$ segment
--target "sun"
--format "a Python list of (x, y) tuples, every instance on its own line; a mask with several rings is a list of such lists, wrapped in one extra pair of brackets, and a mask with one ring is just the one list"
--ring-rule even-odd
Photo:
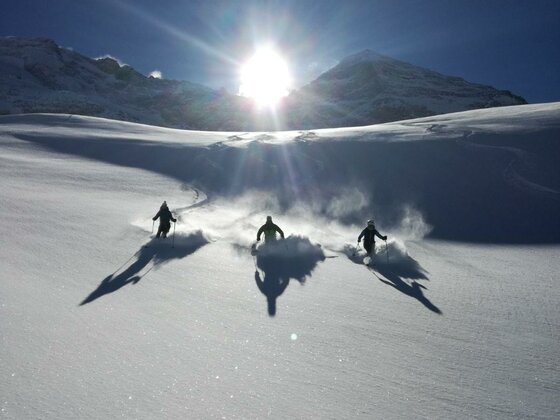
[(241, 81), (239, 91), (239, 95), (254, 99), (258, 105), (274, 107), (281, 98), (288, 95), (291, 85), (291, 78), (286, 61), (272, 47), (267, 47), (257, 50), (251, 58), (242, 66), (240, 74)]

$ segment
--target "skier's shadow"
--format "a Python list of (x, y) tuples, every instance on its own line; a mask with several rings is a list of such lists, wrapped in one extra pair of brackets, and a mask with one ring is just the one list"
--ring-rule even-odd
[(256, 256), (256, 263), (258, 268), (262, 270), (264, 274), (264, 279), (256, 268), (255, 273), (255, 281), (262, 294), (266, 296), (268, 313), (272, 318), (276, 313), (276, 302), (278, 298), (285, 291), (289, 284), (291, 279), (296, 279), (302, 286), (305, 282), (307, 277), (310, 276), (319, 261), (325, 261), (325, 256), (320, 246), (312, 244), (307, 238), (295, 236), (291, 236), (283, 240), (265, 244), (260, 247)]
[[(201, 247), (208, 243), (207, 239), (203, 235), (201, 231), (199, 231), (186, 236), (177, 235), (174, 245), (171, 238), (164, 240), (153, 239), (147, 245), (141, 248), (122, 266), (113, 273), (102, 280), (96, 289), (79, 304), (81, 306), (91, 302), (105, 295), (116, 291), (129, 283), (136, 284), (155, 267), (168, 262), (173, 259), (178, 259), (183, 258), (193, 253)], [(121, 273), (116, 275), (128, 261), (136, 256), (136, 260)], [(153, 263), (147, 270), (141, 273), (151, 262)]]
[[(389, 267), (381, 265), (376, 268), (378, 272), (388, 280), (384, 280), (381, 276), (377, 278), (382, 282), (398, 290), (404, 294), (416, 299), (431, 311), (438, 314), (442, 314), (441, 310), (428, 299), (423, 293), (422, 289), (427, 290), (427, 288), (413, 279), (411, 283), (409, 284), (401, 278), (402, 275), (397, 274), (399, 269), (397, 264)], [(420, 277), (424, 279), (428, 277)]]
[[(375, 259), (375, 269), (370, 269), (375, 276), (383, 283), (394, 288), (404, 294), (416, 299), (431, 311), (438, 314), (442, 314), (441, 310), (428, 299), (424, 294), (422, 289), (427, 290), (427, 288), (415, 280), (429, 280), (426, 272), (418, 262), (407, 254), (400, 251), (395, 247), (390, 247), (390, 252), (392, 256), (390, 261), (382, 250), (377, 255)], [(363, 264), (364, 255), (359, 253), (347, 246), (344, 252), (352, 262), (359, 264)], [(409, 285), (404, 279), (409, 279), (413, 281)]]

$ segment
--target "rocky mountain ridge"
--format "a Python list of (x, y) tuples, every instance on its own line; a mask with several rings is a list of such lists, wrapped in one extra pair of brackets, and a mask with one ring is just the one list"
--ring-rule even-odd
[(509, 92), (471, 83), (459, 78), (447, 76), (366, 50), (348, 57), (307, 85), (289, 95), (283, 103), (280, 111), (282, 124), (278, 127), (276, 120), (262, 112), (255, 112), (252, 101), (246, 98), (185, 81), (166, 80), (146, 76), (110, 57), (93, 59), (59, 46), (51, 39), (7, 37), (0, 39), (0, 114), (33, 113), (65, 113), (95, 116), (168, 127), (203, 130), (229, 131), (246, 130), (303, 129), (365, 125), (465, 110), (527, 103), (524, 99)]

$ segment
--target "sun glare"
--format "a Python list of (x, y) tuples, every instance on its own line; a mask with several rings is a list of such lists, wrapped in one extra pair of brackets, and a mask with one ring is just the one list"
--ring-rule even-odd
[(252, 98), (261, 106), (274, 106), (283, 97), (288, 95), (291, 83), (291, 79), (286, 61), (272, 48), (264, 48), (257, 51), (241, 69), (241, 82), (239, 90), (239, 95)]

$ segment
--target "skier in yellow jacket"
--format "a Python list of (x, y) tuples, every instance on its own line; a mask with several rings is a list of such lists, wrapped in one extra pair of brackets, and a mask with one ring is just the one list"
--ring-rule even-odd
[(260, 241), (261, 236), (264, 232), (265, 242), (268, 242), (276, 240), (276, 233), (279, 233), (282, 239), (284, 239), (284, 233), (277, 225), (273, 223), (271, 216), (267, 216), (267, 220), (265, 224), (261, 226), (257, 234), (257, 242)]

